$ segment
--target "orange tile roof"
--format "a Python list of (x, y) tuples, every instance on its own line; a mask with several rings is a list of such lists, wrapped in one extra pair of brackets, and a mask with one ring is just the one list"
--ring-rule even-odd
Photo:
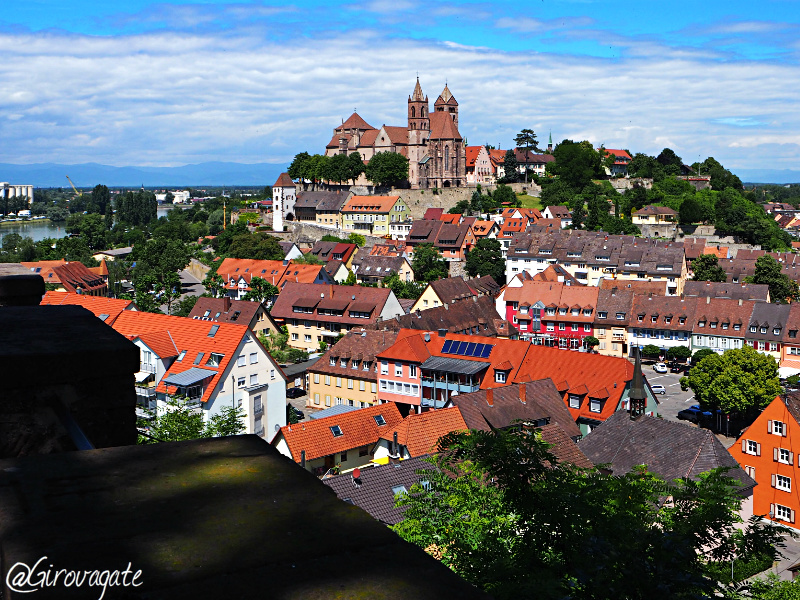
[(343, 124), (336, 128), (336, 131), (342, 131), (340, 130), (350, 129), (371, 130), (375, 128), (368, 124), (358, 113), (354, 112)]
[(466, 159), (465, 163), (466, 167), (474, 167), (477, 158), (481, 151), (482, 146), (466, 146), (465, 149)]
[(143, 334), (137, 337), (144, 343), (160, 358), (169, 358), (178, 356), (179, 352), (168, 330)]
[(288, 174), (285, 172), (280, 174), (279, 178), (276, 181), (273, 187), (295, 187), (296, 185), (295, 183)]
[(457, 225), (461, 222), (462, 214), (451, 214), (447, 213), (441, 215), (439, 219), (441, 221)]
[[(306, 460), (312, 460), (357, 448), (363, 446), (377, 443), (384, 431), (389, 431), (403, 420), (395, 403), (386, 403), (372, 406), (299, 424), (283, 426), (272, 442), (274, 446), (280, 438), (284, 439), (295, 462), (300, 463), (302, 451), (305, 451)], [(335, 425), (341, 429), (342, 435), (335, 437), (330, 429)], [(382, 415), (386, 424), (380, 426), (374, 417)]]
[(703, 254), (715, 255), (719, 258), (729, 258), (729, 248), (722, 246), (707, 246), (703, 249)]
[(494, 221), (489, 221), (477, 220), (472, 226), (473, 230), (473, 234), (477, 237), (482, 237), (488, 235), (496, 224)]
[[(291, 261), (285, 266), (282, 261), (245, 259), (225, 258), (216, 271), (224, 280), (226, 289), (238, 289), (238, 281), (241, 276), (249, 287), (252, 277), (258, 277), (266, 280), (280, 289), (288, 282), (307, 283), (314, 283), (320, 274), (320, 270), (324, 270), (324, 265), (314, 265), (298, 264)], [(232, 277), (234, 279), (233, 283), (229, 282)]]
[(388, 213), (399, 199), (401, 196), (352, 196), (342, 207), (341, 212), (378, 213)]
[(583, 398), (579, 409), (568, 408), (575, 421), (580, 417), (601, 421), (606, 419), (615, 412), (627, 383), (633, 378), (633, 366), (627, 359), (595, 354), (566, 351), (561, 349), (529, 344), (531, 348), (517, 372), (513, 382), (533, 381), (547, 377), (552, 378), (560, 392), (565, 393), (565, 402), (569, 393), (586, 393), (589, 398), (607, 399), (601, 406), (601, 413), (590, 412), (590, 403)]
[(102, 259), (98, 267), (89, 267), (89, 271), (93, 273), (104, 277), (108, 277), (108, 269), (107, 264), (105, 259)]
[[(169, 375), (183, 372), (193, 368), (201, 368), (209, 371), (211, 378), (205, 389), (201, 399), (204, 403), (209, 400), (234, 356), (239, 345), (250, 329), (245, 325), (207, 322), (181, 317), (151, 313), (127, 311), (121, 313), (114, 323), (113, 328), (130, 339), (142, 338), (163, 346), (162, 351), (170, 351), (166, 346), (164, 334), (168, 334), (177, 350), (186, 353), (182, 360), (173, 362), (165, 374), (165, 378)], [(205, 364), (212, 352), (224, 356), (217, 367)], [(172, 385), (168, 390), (163, 378), (156, 390), (163, 393), (173, 393), (176, 388)], [(214, 336), (209, 336), (212, 327), (218, 327)], [(252, 343), (260, 344), (256, 337), (251, 335)], [(278, 365), (273, 362), (277, 371), (283, 375)], [(200, 362), (194, 364), (201, 352)]]
[(104, 314), (109, 316), (103, 321), (107, 324), (111, 325), (123, 311), (130, 310), (136, 310), (136, 306), (132, 301), (80, 294), (67, 292), (47, 291), (41, 301), (40, 305), (78, 305), (82, 306), (99, 317)]
[(46, 283), (61, 283), (60, 279), (53, 270), (53, 268), (66, 264), (66, 260), (59, 260), (40, 261), (32, 262), (20, 262), (21, 265), (28, 268), (32, 271), (41, 275)]
[(381, 434), (380, 438), (391, 442), (396, 431), (398, 435), (398, 444), (405, 446), (411, 458), (436, 451), (439, 439), (450, 432), (465, 431), (469, 429), (458, 407), (454, 407), (420, 413), (412, 413), (394, 428)]

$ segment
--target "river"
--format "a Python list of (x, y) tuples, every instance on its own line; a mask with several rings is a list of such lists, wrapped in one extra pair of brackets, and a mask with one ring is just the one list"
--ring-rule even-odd
[[(67, 236), (64, 222), (57, 223), (46, 220), (42, 220), (15, 222), (6, 222), (0, 223), (0, 246), (2, 246), (2, 238), (6, 235), (13, 233), (17, 233), (22, 236), (32, 238), (35, 242), (47, 238), (59, 238)], [(157, 210), (158, 217), (166, 216), (171, 207), (159, 207)]]

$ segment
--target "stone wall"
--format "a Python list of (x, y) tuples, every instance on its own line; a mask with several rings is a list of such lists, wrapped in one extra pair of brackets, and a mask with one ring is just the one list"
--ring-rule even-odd
[(609, 180), (611, 184), (619, 193), (623, 193), (628, 189), (632, 188), (636, 185), (640, 185), (647, 189), (651, 189), (653, 184), (652, 178), (615, 178)]
[[(303, 242), (304, 244), (313, 243), (320, 240), (324, 235), (333, 235), (345, 239), (352, 232), (334, 228), (327, 228), (311, 222), (286, 221), (285, 224), (287, 231), (282, 233), (274, 232), (269, 233), (287, 241), (292, 241), (300, 246)], [(376, 244), (385, 243), (385, 238), (373, 236), (364, 235), (366, 241), (365, 246), (370, 247)]]
[(74, 420), (91, 443), (98, 448), (135, 444), (137, 439), (134, 376), (139, 367), (139, 351), (135, 345), (81, 306), (23, 306), (0, 308), (0, 358), (4, 369), (3, 390), (0, 394), (0, 458), (75, 450), (76, 444), (70, 438), (62, 413)]
[(187, 266), (185, 270), (198, 280), (203, 281), (207, 275), (211, 268), (194, 258), (191, 258), (189, 265)]

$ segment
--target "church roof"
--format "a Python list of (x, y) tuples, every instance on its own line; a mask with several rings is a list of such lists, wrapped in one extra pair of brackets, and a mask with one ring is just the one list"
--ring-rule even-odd
[(437, 111), (430, 114), (430, 139), (450, 139), (461, 140), (462, 138), (450, 114), (443, 111)]
[(416, 82), (413, 94), (411, 98), (412, 101), (424, 101), (427, 99), (423, 95), (419, 81), (418, 76)]
[(451, 92), (446, 84), (444, 89), (437, 100), (435, 104), (443, 103), (445, 104), (457, 106), (458, 104)]
[(343, 129), (350, 129), (371, 130), (375, 128), (368, 124), (358, 113), (354, 112), (341, 126), (336, 128), (336, 131), (339, 131)]
[(388, 126), (384, 125), (382, 129), (386, 132), (392, 144), (397, 145), (403, 145), (408, 144), (408, 127), (392, 126)]
[(364, 132), (360, 139), (359, 147), (373, 146), (379, 132), (379, 131), (375, 129)]
[(351, 134), (334, 133), (333, 137), (330, 141), (326, 146), (326, 148), (339, 148), (340, 138), (345, 137), (348, 147), (352, 136)]

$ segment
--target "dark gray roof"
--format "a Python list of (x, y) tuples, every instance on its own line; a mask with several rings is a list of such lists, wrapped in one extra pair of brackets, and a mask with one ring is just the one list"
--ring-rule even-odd
[(317, 357), (312, 359), (298, 363), (291, 364), (286, 367), (282, 367), (282, 369), (287, 378), (292, 378), (299, 374), (304, 373), (310, 368), (313, 367), (320, 357)]
[[(580, 437), (580, 430), (571, 416), (561, 395), (557, 390), (552, 380), (548, 378), (520, 384), (510, 385), (451, 397), (451, 403), (459, 408), (466, 424), (471, 429), (488, 431), (490, 427), (500, 429), (510, 426), (516, 421), (532, 422), (545, 419), (560, 426), (570, 438)], [(487, 401), (490, 391), (492, 395), (492, 405)], [(524, 402), (521, 394), (524, 387)]]
[(626, 411), (618, 411), (579, 442), (579, 448), (595, 465), (610, 464), (613, 474), (623, 474), (632, 471), (634, 467), (645, 464), (650, 471), (669, 481), (681, 478), (697, 479), (699, 474), (718, 467), (730, 467), (728, 475), (739, 481), (743, 490), (754, 486), (756, 482), (744, 472), (733, 457), (711, 431), (647, 415), (633, 422)]
[(683, 293), (685, 297), (703, 297), (739, 299), (766, 302), (769, 294), (769, 286), (765, 284), (754, 284), (694, 281), (685, 281)]
[(429, 370), (446, 371), (452, 373), (466, 374), (467, 375), (475, 374), (484, 370), (491, 364), (490, 362), (474, 361), (461, 359), (432, 356), (420, 365), (424, 369)]
[(185, 386), (194, 384), (216, 375), (216, 371), (213, 371), (196, 367), (192, 367), (191, 369), (178, 373), (173, 373), (162, 379), (166, 383), (177, 386)]
[(344, 193), (332, 191), (310, 191), (298, 193), (294, 208), (311, 208), (320, 211), (335, 211), (340, 210), (349, 196), (349, 193)]
[(394, 488), (402, 485), (408, 491), (413, 484), (425, 478), (415, 472), (421, 469), (434, 467), (424, 460), (429, 455), (424, 455), (395, 463), (374, 467), (360, 468), (360, 478), (356, 481), (350, 473), (324, 479), (323, 483), (331, 488), (339, 498), (363, 509), (374, 518), (388, 525), (394, 525), (402, 520), (403, 509), (394, 507), (395, 497)]

